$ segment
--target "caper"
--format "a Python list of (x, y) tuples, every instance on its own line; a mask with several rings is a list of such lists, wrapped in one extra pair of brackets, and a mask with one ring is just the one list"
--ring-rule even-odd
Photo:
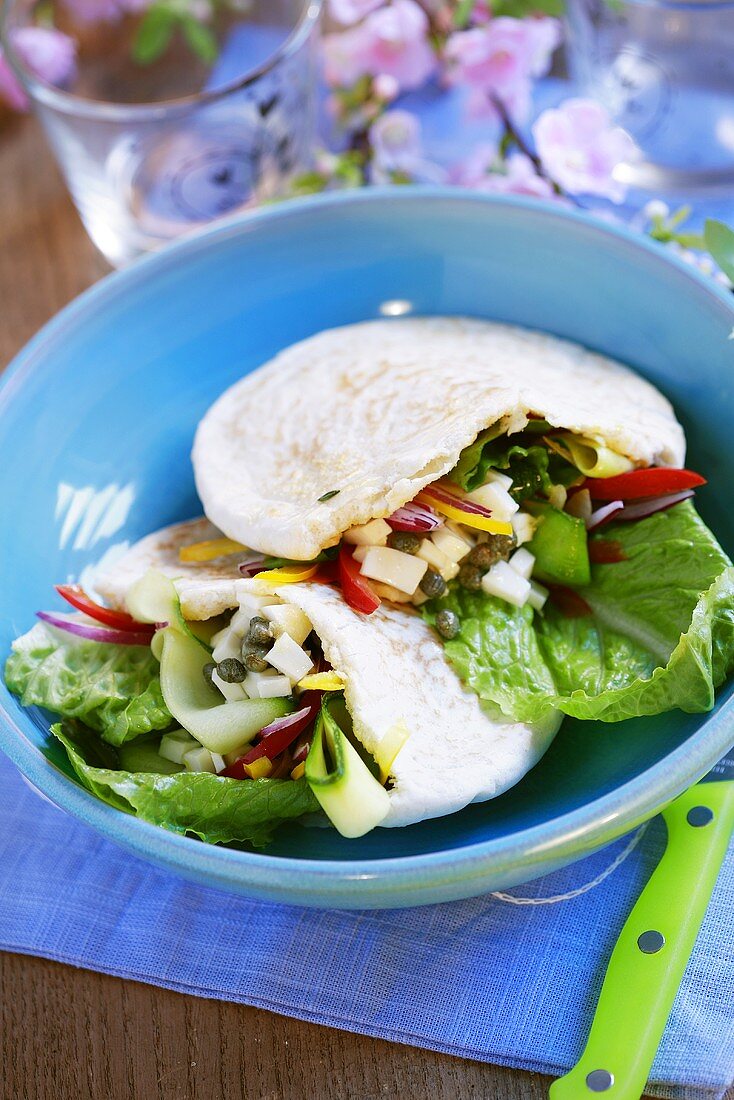
[(266, 659), (257, 652), (251, 651), (244, 655), (244, 664), (247, 670), (251, 672), (264, 672), (268, 667), (268, 663)]
[(439, 634), (444, 638), (449, 640), (457, 636), (460, 630), (460, 620), (455, 612), (447, 608), (442, 608), (437, 614), (435, 620), (435, 627)]
[(224, 682), (231, 683), (240, 683), (245, 679), (246, 673), (246, 669), (244, 664), (236, 658), (225, 658), (216, 666), (218, 675)]
[(213, 672), (218, 668), (215, 662), (209, 662), (204, 665), (202, 670), (205, 681), (212, 687), (215, 687), (212, 677)]
[(481, 583), (484, 571), (477, 563), (467, 562), (460, 568), (458, 579), (461, 586), (470, 591), (478, 591), (481, 587)]
[(420, 582), (419, 587), (424, 594), (430, 597), (438, 597), (443, 596), (446, 592), (447, 586), (445, 581), (438, 572), (429, 568), (424, 574)]
[(247, 637), (247, 641), (253, 646), (269, 646), (273, 640), (272, 630), (267, 620), (259, 616), (254, 616), (250, 621)]
[(476, 545), (468, 555), (468, 561), (485, 571), (501, 560), (507, 560), (516, 542), (515, 536), (489, 534), (487, 540)]
[(392, 531), (387, 538), (387, 545), (392, 548), (401, 552), (413, 555), (417, 553), (420, 548), (422, 539), (412, 532)]

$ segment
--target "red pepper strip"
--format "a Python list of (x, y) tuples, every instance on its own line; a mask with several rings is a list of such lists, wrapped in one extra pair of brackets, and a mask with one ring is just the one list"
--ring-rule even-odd
[(570, 619), (586, 617), (593, 614), (592, 608), (576, 591), (565, 586), (548, 584), (551, 602), (556, 606), (563, 616)]
[(360, 564), (353, 558), (352, 553), (348, 546), (344, 545), (340, 549), (338, 561), (340, 579), (343, 595), (348, 605), (357, 610), (366, 614), (372, 614), (380, 605), (380, 599), (360, 573)]
[(601, 564), (617, 563), (628, 559), (624, 551), (620, 542), (616, 540), (610, 540), (598, 539), (596, 540), (591, 540), (588, 545), (589, 558), (592, 563)]
[(138, 622), (126, 613), (103, 607), (91, 599), (79, 585), (55, 585), (56, 591), (71, 605), (97, 621), (117, 629), (125, 631), (143, 632), (152, 635), (155, 630), (155, 624)]
[(609, 478), (587, 478), (581, 487), (588, 489), (593, 499), (601, 501), (628, 500), (657, 496), (694, 488), (706, 484), (706, 479), (691, 470), (660, 467), (652, 467), (644, 469), (638, 469)]
[(311, 580), (312, 582), (330, 584), (339, 584), (340, 579), (338, 562), (335, 560), (331, 560), (320, 563), (318, 571)]

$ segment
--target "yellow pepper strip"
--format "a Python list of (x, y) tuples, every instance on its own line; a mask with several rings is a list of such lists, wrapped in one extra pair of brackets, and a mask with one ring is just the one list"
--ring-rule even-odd
[(296, 686), (302, 690), (339, 691), (343, 690), (345, 685), (343, 679), (337, 672), (332, 670), (308, 675), (298, 682)]
[(373, 756), (380, 769), (379, 782), (384, 785), (388, 778), (392, 766), (397, 756), (403, 747), (409, 736), (410, 732), (404, 720), (400, 719), (395, 725), (390, 728), (374, 751)]
[(253, 779), (267, 778), (273, 770), (273, 763), (265, 757), (260, 757), (249, 764), (243, 765), (243, 769), (248, 776)]
[(224, 537), (219, 539), (204, 541), (182, 547), (179, 551), (179, 561), (184, 562), (207, 562), (223, 556), (243, 551), (247, 549), (240, 543)]
[(432, 495), (429, 490), (422, 490), (415, 499), (420, 503), (424, 503), (453, 521), (471, 528), (495, 534), (512, 535), (513, 531), (511, 523), (497, 520), (474, 513), (469, 512), (442, 501)]
[(318, 570), (318, 564), (307, 563), (302, 565), (289, 565), (274, 569), (264, 571), (256, 574), (255, 581), (264, 582), (270, 586), (293, 583), (307, 580), (314, 576)]
[(301, 778), (305, 773), (305, 761), (303, 761), (291, 770), (290, 776), (292, 780), (297, 780)]

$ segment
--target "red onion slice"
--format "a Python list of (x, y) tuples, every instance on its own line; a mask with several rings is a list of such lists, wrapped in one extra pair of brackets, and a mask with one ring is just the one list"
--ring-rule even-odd
[(420, 491), (428, 496), (432, 496), (437, 500), (454, 507), (469, 514), (477, 515), (489, 519), (496, 519), (492, 511), (482, 506), (435, 485), (431, 485)]
[(86, 640), (113, 644), (150, 646), (151, 640), (150, 632), (138, 632), (127, 630), (122, 630), (95, 625), (75, 619), (68, 618), (61, 614), (38, 611), (37, 617), (55, 627)]
[(586, 522), (589, 533), (612, 519), (616, 513), (620, 513), (624, 508), (624, 504), (622, 500), (616, 500), (593, 511)]
[(244, 560), (238, 564), (238, 569), (242, 576), (250, 579), (266, 568), (265, 561), (262, 557)]
[(677, 504), (694, 496), (694, 490), (684, 490), (679, 492), (662, 496), (636, 501), (630, 504), (625, 504), (621, 511), (615, 516), (615, 520), (625, 522), (643, 518), (672, 507)]
[(397, 509), (385, 520), (393, 530), (418, 533), (431, 531), (441, 526), (443, 521), (430, 507), (410, 502)]

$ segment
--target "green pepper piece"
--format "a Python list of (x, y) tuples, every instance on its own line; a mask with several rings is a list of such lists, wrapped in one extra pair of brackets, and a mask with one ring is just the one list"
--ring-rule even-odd
[(536, 557), (534, 575), (538, 580), (573, 586), (589, 585), (591, 579), (587, 532), (583, 520), (548, 505), (541, 510), (539, 525), (527, 549)]

